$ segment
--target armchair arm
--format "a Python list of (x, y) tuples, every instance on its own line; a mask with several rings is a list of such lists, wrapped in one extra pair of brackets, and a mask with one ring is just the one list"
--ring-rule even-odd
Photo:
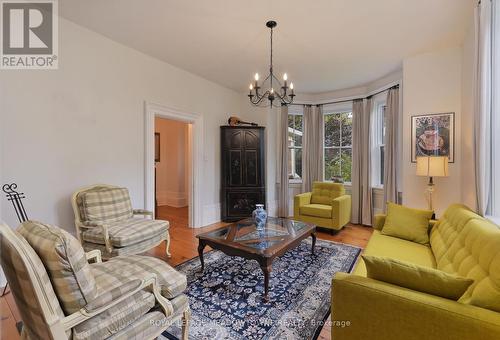
[(386, 214), (375, 214), (374, 217), (373, 228), (381, 231), (385, 223), (386, 218)]
[(136, 215), (140, 215), (149, 216), (153, 217), (153, 212), (148, 210), (142, 209), (133, 209), (133, 214)]
[(93, 221), (86, 221), (82, 223), (82, 226), (88, 228), (101, 228), (105, 243), (106, 249), (107, 251), (111, 253), (113, 249), (113, 247), (109, 238), (108, 227), (108, 225), (104, 223)]
[(300, 215), (300, 207), (305, 205), (310, 204), (312, 195), (311, 191), (307, 193), (297, 194), (294, 198), (294, 216), (297, 217)]
[[(156, 274), (152, 273), (141, 280), (134, 280), (129, 282), (122, 286), (114, 289), (121, 289), (123, 286), (126, 291), (123, 295), (117, 297), (113, 297), (112, 294), (118, 292), (115, 290), (111, 290), (105, 293), (108, 297), (105, 298), (110, 302), (97, 302), (89, 307), (89, 311), (87, 308), (92, 302), (78, 311), (62, 319), (62, 325), (65, 330), (69, 330), (79, 324), (105, 311), (133, 295), (139, 291), (147, 287), (151, 287), (152, 292), (167, 318), (174, 314), (174, 310), (170, 301), (161, 295)], [(139, 281), (140, 285), (135, 285), (135, 281)]]
[(349, 223), (351, 218), (351, 195), (342, 195), (332, 200), (332, 218), (334, 219), (334, 223), (338, 229)]
[(350, 339), (371, 339), (375, 340), (398, 339), (429, 339), (442, 340), (456, 339), (471, 340), (476, 339), (491, 340), (500, 338), (500, 313), (428, 294), (407, 289), (383, 282), (364, 277), (342, 273), (336, 273), (332, 283), (332, 321), (350, 321), (350, 326), (344, 328), (332, 326), (332, 338), (337, 340)]
[(102, 262), (101, 251), (97, 249), (95, 249), (91, 251), (85, 253), (87, 262), (90, 260), (91, 260), (95, 259), (95, 263), (100, 263)]

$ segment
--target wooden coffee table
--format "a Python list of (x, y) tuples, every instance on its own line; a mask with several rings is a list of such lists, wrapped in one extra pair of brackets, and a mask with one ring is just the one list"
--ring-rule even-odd
[(232, 256), (239, 256), (248, 259), (256, 260), (259, 264), (264, 274), (264, 285), (265, 289), (264, 300), (268, 302), (269, 281), (270, 273), (272, 269), (272, 263), (275, 258), (298, 246), (307, 237), (312, 237), (312, 253), (314, 256), (314, 249), (316, 241), (316, 226), (312, 224), (296, 221), (289, 219), (269, 217), (265, 226), (261, 231), (257, 229), (252, 219), (247, 219), (219, 228), (215, 230), (197, 235), (199, 242), (198, 251), (201, 263), (201, 270), (204, 271), (204, 266), (203, 249), (208, 245), (214, 249), (220, 250), (226, 254)]

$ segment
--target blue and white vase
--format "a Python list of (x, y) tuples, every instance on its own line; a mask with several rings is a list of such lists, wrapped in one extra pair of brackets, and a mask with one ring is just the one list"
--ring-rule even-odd
[(264, 209), (264, 204), (256, 204), (256, 209), (252, 212), (252, 216), (254, 220), (256, 226), (258, 230), (260, 230), (264, 229), (267, 219), (268, 215), (266, 211)]

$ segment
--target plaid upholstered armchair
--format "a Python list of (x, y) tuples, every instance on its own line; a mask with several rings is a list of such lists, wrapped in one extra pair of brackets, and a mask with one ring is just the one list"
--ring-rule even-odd
[(143, 253), (165, 241), (167, 258), (171, 256), (169, 252), (170, 241), (169, 228), (169, 222), (162, 220), (154, 220), (152, 212), (140, 209), (132, 209), (129, 193), (127, 189), (108, 185), (100, 184), (80, 189), (72, 195), (72, 202), (75, 218), (75, 224), (78, 238), (86, 251), (97, 249), (101, 251), (103, 258), (107, 259), (119, 255), (126, 255)]
[(188, 339), (188, 323), (190, 312), (187, 296), (182, 293), (186, 287), (186, 277), (161, 260), (152, 257), (135, 255), (117, 257), (103, 263), (98, 249), (86, 254), (79, 242), (71, 235), (59, 228), (32, 221), (25, 222), (15, 231), (4, 224), (0, 224), (1, 264), (11, 288), (12, 293), (23, 321), (22, 339), (71, 339), (75, 340), (124, 339), (155, 339), (175, 322), (182, 322), (182, 339)]

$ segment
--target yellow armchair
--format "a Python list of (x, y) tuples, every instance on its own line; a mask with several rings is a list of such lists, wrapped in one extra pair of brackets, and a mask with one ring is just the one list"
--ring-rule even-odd
[(313, 223), (318, 226), (334, 230), (339, 230), (349, 222), (351, 217), (351, 196), (345, 194), (345, 189), (343, 184), (322, 182), (314, 182), (312, 192), (300, 194), (294, 197), (294, 219), (305, 222)]

